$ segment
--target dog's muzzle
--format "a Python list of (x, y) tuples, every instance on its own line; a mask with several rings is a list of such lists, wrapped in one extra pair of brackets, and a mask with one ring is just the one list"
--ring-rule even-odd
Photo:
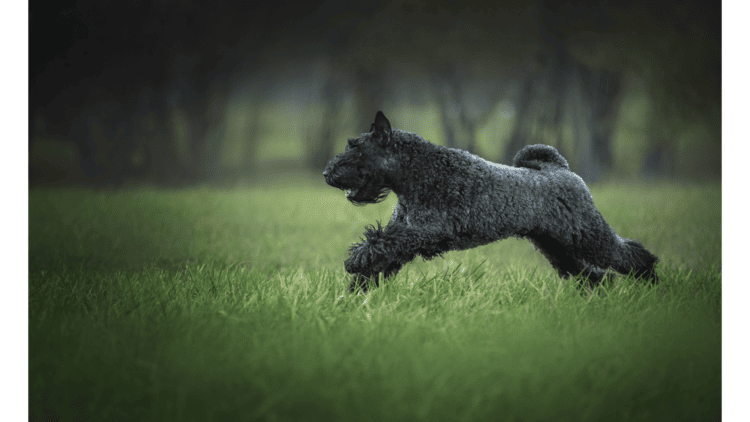
[(328, 168), (326, 168), (323, 173), (323, 175), (327, 184), (333, 187), (337, 187), (334, 183), (332, 178), (330, 169)]
[(347, 189), (347, 187), (342, 186), (340, 182), (336, 180), (334, 172), (330, 167), (329, 167), (324, 170), (323, 175), (327, 184), (338, 189)]

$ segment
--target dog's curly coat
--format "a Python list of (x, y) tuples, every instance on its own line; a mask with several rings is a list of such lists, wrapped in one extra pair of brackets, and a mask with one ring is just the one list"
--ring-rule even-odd
[(527, 238), (540, 250), (562, 277), (579, 276), (593, 285), (600, 283), (608, 268), (656, 283), (658, 279), (654, 267), (658, 259), (638, 242), (618, 236), (607, 223), (594, 205), (592, 196), (582, 179), (570, 170), (567, 162), (553, 147), (545, 145), (527, 145), (514, 157), (514, 167), (493, 163), (465, 151), (435, 145), (412, 133), (393, 129), (384, 114), (378, 110), (370, 131), (355, 139), (349, 139), (345, 151), (330, 161), (323, 173), (328, 185), (348, 191), (347, 199), (357, 205), (380, 202), (392, 191), (398, 196), (398, 204), (387, 226), (367, 226), (364, 240), (351, 246), (345, 268), (353, 277), (350, 290), (367, 289), (367, 279), (378, 283), (379, 272), (386, 278), (397, 273), (402, 266), (419, 255), (428, 260), (447, 251), (468, 249), (512, 236)]

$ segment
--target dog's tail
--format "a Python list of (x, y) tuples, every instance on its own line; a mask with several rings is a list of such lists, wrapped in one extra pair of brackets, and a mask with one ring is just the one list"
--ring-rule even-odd
[(540, 170), (551, 167), (569, 170), (569, 165), (563, 156), (552, 146), (540, 144), (526, 146), (519, 151), (514, 158), (513, 166)]
[(652, 284), (658, 283), (659, 279), (654, 268), (659, 259), (650, 252), (639, 242), (625, 238), (620, 238), (622, 245), (619, 258), (614, 269), (619, 272), (625, 274), (632, 273), (636, 278), (650, 280)]

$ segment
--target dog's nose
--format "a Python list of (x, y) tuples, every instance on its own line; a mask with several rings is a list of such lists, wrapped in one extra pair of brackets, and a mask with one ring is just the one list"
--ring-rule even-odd
[(326, 176), (329, 174), (327, 168), (325, 171), (324, 169), (323, 175)]

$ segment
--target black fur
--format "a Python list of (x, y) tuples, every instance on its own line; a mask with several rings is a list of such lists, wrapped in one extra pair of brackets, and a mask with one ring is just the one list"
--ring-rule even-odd
[(594, 205), (592, 196), (582, 179), (570, 170), (567, 162), (553, 147), (545, 145), (527, 145), (514, 157), (514, 167), (489, 162), (468, 152), (435, 145), (412, 133), (393, 129), (385, 116), (379, 110), (369, 132), (349, 141), (345, 151), (329, 162), (323, 174), (328, 185), (348, 191), (347, 199), (357, 205), (380, 202), (392, 191), (398, 196), (398, 204), (387, 226), (367, 227), (363, 241), (352, 245), (344, 269), (354, 277), (349, 290), (366, 289), (368, 279), (378, 283), (379, 272), (386, 278), (397, 273), (402, 266), (419, 255), (428, 260), (447, 251), (468, 249), (512, 236), (527, 238), (540, 250), (562, 277), (579, 276), (593, 285), (600, 283), (608, 268), (656, 283), (658, 278), (654, 269), (657, 258), (636, 241), (622, 238), (613, 231)]

